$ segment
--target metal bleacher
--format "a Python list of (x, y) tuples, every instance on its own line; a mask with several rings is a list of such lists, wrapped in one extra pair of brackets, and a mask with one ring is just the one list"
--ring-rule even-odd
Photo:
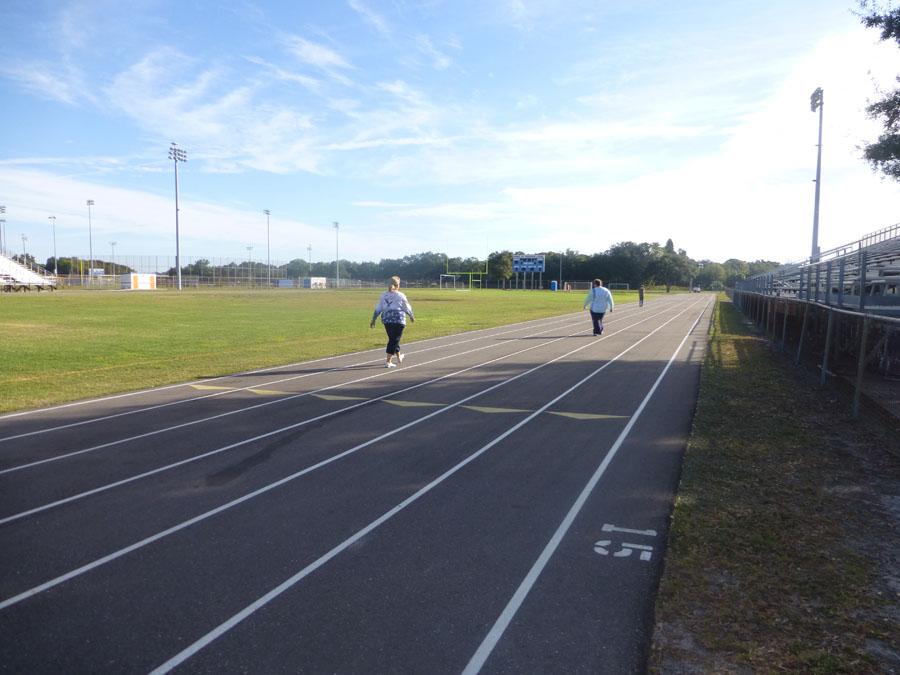
[(56, 278), (38, 266), (32, 268), (24, 266), (18, 262), (0, 254), (0, 290), (5, 292), (36, 289), (37, 290), (55, 289), (57, 285)]

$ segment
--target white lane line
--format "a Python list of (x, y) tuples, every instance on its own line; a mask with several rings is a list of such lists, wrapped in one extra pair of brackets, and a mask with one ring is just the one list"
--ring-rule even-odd
[[(0, 415), (0, 421), (7, 419), (54, 411), (62, 409), (163, 391), (235, 377), (243, 377), (293, 367), (381, 351), (381, 348), (373, 348), (368, 350), (353, 352), (315, 359), (310, 361), (304, 361), (237, 373), (152, 388), (63, 404), (37, 409), (22, 411)], [(417, 345), (433, 341), (452, 338), (458, 335), (469, 335), (511, 326), (521, 327), (499, 334), (532, 328), (528, 324), (541, 322), (547, 320), (557, 320), (574, 314), (564, 314), (554, 317), (547, 317), (509, 324), (505, 326), (497, 326), (419, 340), (411, 343)], [(452, 345), (439, 345), (433, 348), (440, 348)], [(474, 338), (461, 343), (473, 341), (481, 338)], [(364, 365), (367, 361), (357, 365)]]
[[(314, 376), (343, 371), (357, 367), (381, 362), (383, 358), (375, 359), (327, 369), (322, 371), (316, 371), (242, 387), (232, 387), (225, 391), (219, 391), (212, 393), (200, 395), (145, 407), (54, 426), (34, 430), (4, 437), (0, 437), (0, 443), (37, 435), (58, 431), (95, 423), (183, 404), (222, 396), (229, 394), (307, 378)], [(426, 352), (469, 343), (484, 339), (488, 339), (540, 326), (525, 326), (501, 332), (490, 335), (429, 347), (412, 352), (409, 354), (420, 354)], [(148, 390), (151, 392), (179, 386), (204, 386), (196, 382), (192, 382), (154, 390)], [(340, 357), (329, 357), (304, 363), (298, 365), (305, 365), (335, 359)], [(576, 323), (559, 324), (555, 323), (547, 331), (557, 328), (565, 328)], [(199, 381), (205, 382), (238, 376), (221, 376), (223, 377)], [(244, 376), (262, 371), (254, 371), (240, 376)], [(17, 413), (6, 417), (14, 417), (22, 413)], [(94, 399), (98, 401), (103, 401), (108, 399)], [(277, 368), (285, 368), (288, 366), (280, 366)], [(5, 418), (0, 416), (0, 420)], [(558, 319), (563, 317), (554, 317)]]
[[(453, 409), (494, 390), (586, 348), (595, 345), (598, 341), (592, 341), (578, 348), (449, 405), (445, 408), (435, 411), (340, 453), (213, 509), (82, 566), (0, 602), (1, 610), (83, 574), (165, 537), (200, 522), (329, 464)], [(690, 309), (691, 305), (639, 340), (595, 371), (599, 372), (683, 314)], [(522, 425), (524, 421), (494, 441), (497, 442)], [(473, 459), (473, 455), (451, 471), (457, 470)], [(428, 485), (432, 487), (451, 474), (447, 474)], [(541, 409), (525, 419), (531, 420), (544, 409)], [(545, 409), (555, 403), (555, 399), (543, 407)], [(409, 498), (401, 506), (412, 502)], [(635, 324), (644, 323), (648, 318)], [(425, 494), (421, 491), (417, 495)]]
[(324, 565), (332, 559), (426, 494), (463, 468), (575, 390), (627, 353), (693, 307), (695, 302), (687, 308), (661, 325), (646, 336), (640, 339), (556, 397), (451, 468), (433, 480), (428, 484), (307, 566), (255, 601), (152, 671), (150, 675), (161, 675), (170, 671), (200, 651), (254, 613)]
[[(270, 400), (179, 424), (152, 430), (147, 432), (47, 458), (10, 467), (0, 470), (0, 476), (26, 469), (66, 459), (133, 441), (246, 412), (272, 405), (276, 405), (300, 398), (317, 395), (322, 392), (329, 391), (370, 380), (393, 375), (390, 371), (383, 371), (376, 374), (276, 399)], [(502, 346), (506, 343), (495, 343), (431, 360), (407, 365), (405, 371), (426, 366), (446, 360)], [(570, 324), (560, 326), (552, 326), (542, 331), (524, 336), (520, 339), (533, 337), (562, 328), (568, 328)], [(223, 392), (198, 398), (207, 398), (224, 393), (232, 393), (239, 390), (235, 389), (228, 392)], [(559, 339), (543, 343), (546, 347)], [(288, 379), (298, 379), (308, 375)], [(587, 332), (583, 330), (574, 334)]]
[(700, 314), (683, 338), (656, 380), (631, 417), (602, 461), (581, 492), (533, 565), (463, 671), (463, 675), (475, 675), (479, 672), (499, 641), (568, 531), (572, 524), (639, 418), (690, 336), (709, 307), (708, 301)]
[[(8, 523), (124, 485), (184, 465), (309, 424), (419, 388), (523, 353), (549, 345), (580, 333), (576, 333), (539, 344), (429, 380), (351, 405), (268, 432), (160, 467), (52, 502), (1, 518), (0, 525)], [(613, 333), (610, 336), (666, 313), (662, 311)], [(117, 441), (72, 453), (69, 456), (103, 448), (121, 442)], [(479, 396), (494, 388), (513, 380), (508, 379), (475, 395)], [(569, 353), (571, 354), (598, 341), (595, 340)], [(149, 432), (135, 438), (150, 436), (160, 432)], [(532, 371), (527, 371), (511, 379), (515, 379)], [(179, 426), (188, 426), (194, 423), (186, 423)], [(219, 416), (225, 416), (233, 413), (225, 413)], [(478, 351), (485, 348), (479, 348), (471, 351)], [(42, 460), (43, 463), (51, 460)]]

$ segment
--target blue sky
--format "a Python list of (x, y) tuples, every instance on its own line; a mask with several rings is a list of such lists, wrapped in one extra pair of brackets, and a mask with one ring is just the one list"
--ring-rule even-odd
[(0, 7), (0, 78), (3, 130), (0, 140), (0, 204), (6, 205), (7, 243), (20, 253), (22, 233), (39, 261), (51, 254), (49, 215), (55, 215), (59, 255), (88, 255), (86, 200), (91, 198), (94, 256), (106, 256), (115, 240), (118, 255), (174, 255), (174, 177), (167, 147), (174, 140), (188, 152), (188, 162), (179, 166), (182, 256), (195, 257), (265, 255), (267, 209), (271, 210), (271, 256), (275, 261), (295, 258), (334, 259), (334, 221), (340, 221), (340, 257), (365, 261), (431, 250), (476, 258), (499, 248), (535, 252), (571, 248), (592, 254), (623, 240), (673, 242), (696, 259), (803, 259), (810, 249), (817, 118), (809, 109), (809, 94), (819, 85), (826, 91), (820, 246), (827, 249), (899, 221), (900, 185), (880, 179), (860, 159), (859, 145), (879, 132), (862, 111), (868, 100), (900, 73), (900, 51), (860, 25), (852, 0), (621, 2), (566, 0), (347, 0), (275, 2), (75, 1), (5, 0)]

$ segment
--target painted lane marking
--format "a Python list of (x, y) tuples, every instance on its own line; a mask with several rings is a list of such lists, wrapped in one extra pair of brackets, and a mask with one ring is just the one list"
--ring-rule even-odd
[(598, 414), (590, 413), (566, 412), (558, 411), (547, 411), (550, 414), (577, 420), (613, 420), (628, 419), (627, 415)]
[[(218, 514), (369, 446), (435, 417), (484, 394), (494, 390), (597, 343), (592, 341), (576, 349), (541, 364), (448, 406), (392, 430), (245, 495), (123, 548), (0, 602), (0, 610), (18, 603), (159, 540)], [(483, 448), (434, 481), (390, 512), (395, 513), (441, 482), (538, 414), (537, 411)], [(639, 340), (594, 372), (598, 373), (626, 353), (686, 312), (692, 305)], [(611, 336), (650, 320), (652, 316), (614, 333), (607, 334)], [(349, 407), (344, 410), (366, 404), (366, 402)], [(278, 430), (265, 435), (272, 435), (284, 430)], [(377, 524), (388, 519), (383, 516)], [(437, 379), (443, 379), (453, 374), (449, 374)], [(546, 406), (556, 403), (556, 398)], [(521, 351), (527, 351), (537, 347), (531, 347)], [(499, 357), (496, 361), (508, 357)], [(480, 366), (472, 366), (469, 370)]]
[(202, 391), (211, 390), (219, 390), (232, 391), (237, 388), (231, 387), (210, 385), (196, 384), (191, 384), (190, 387), (197, 390), (204, 390)]
[(323, 400), (332, 401), (338, 401), (361, 400), (369, 400), (364, 397), (354, 396), (335, 395), (321, 394), (311, 394), (315, 397)]
[(628, 423), (622, 431), (563, 519), (555, 532), (472, 657), (464, 670), (462, 675), (475, 675), (479, 672), (499, 641), (568, 531), (590, 495), (610, 464), (671, 367), (685, 343), (699, 323), (709, 306), (708, 301), (700, 314), (679, 344), (656, 380), (631, 417)]
[(286, 396), (291, 394), (291, 392), (287, 392), (275, 390), (263, 389), (253, 388), (246, 390), (259, 395), (284, 395)]
[(519, 413), (528, 413), (533, 411), (521, 409), (507, 408), (480, 406), (462, 406), (463, 408), (481, 413), (492, 414)]
[(631, 534), (654, 537), (657, 536), (656, 530), (651, 529), (645, 530), (641, 530), (617, 527), (617, 526), (607, 523), (602, 526), (602, 532), (613, 532)]
[(407, 401), (392, 399), (386, 399), (382, 402), (400, 407), (438, 407), (446, 405), (442, 403), (436, 403), (417, 401)]
[[(150, 675), (160, 675), (169, 672), (239, 624), (245, 619), (292, 587), (423, 496), (506, 438), (538, 416), (542, 412), (575, 390), (631, 350), (693, 307), (694, 303), (647, 335), (636, 342), (524, 419), (436, 478), (427, 485), (342, 542), (227, 620), (152, 671)], [(535, 370), (564, 357), (564, 355), (539, 366)], [(658, 380), (651, 391), (655, 390)]]

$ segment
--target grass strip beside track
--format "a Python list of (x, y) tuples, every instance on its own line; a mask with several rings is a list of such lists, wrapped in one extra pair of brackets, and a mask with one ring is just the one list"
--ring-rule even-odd
[(900, 464), (885, 448), (898, 446), (897, 436), (871, 422), (848, 420), (846, 402), (837, 402), (751, 332), (734, 306), (723, 297), (717, 303), (694, 424), (676, 502), (665, 569), (656, 608), (656, 627), (649, 665), (652, 672), (885, 672), (897, 665), (900, 625), (897, 621), (897, 597), (888, 580), (896, 571), (896, 527), (884, 504), (897, 489)]
[[(35, 294), (6, 294), (0, 301), (0, 413), (313, 359), (385, 346), (384, 330), (367, 328), (380, 289), (359, 291), (248, 291), (226, 290), (131, 292), (75, 291)], [(406, 289), (417, 318), (404, 335), (406, 342), (579, 311), (584, 293), (563, 293), (485, 290), (469, 292)], [(616, 292), (617, 302), (633, 302), (636, 292)]]

